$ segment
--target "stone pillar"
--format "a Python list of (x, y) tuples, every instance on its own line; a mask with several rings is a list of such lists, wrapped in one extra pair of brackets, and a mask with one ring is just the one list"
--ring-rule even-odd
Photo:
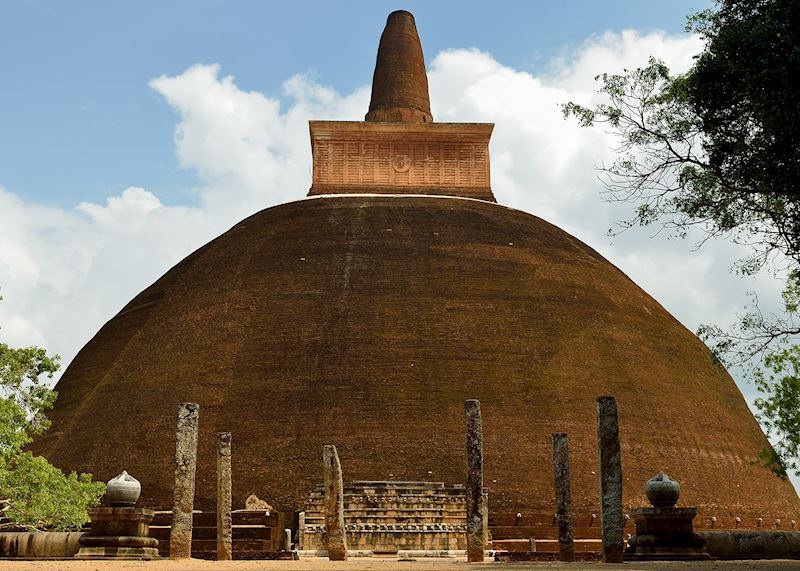
[(483, 466), (482, 423), (479, 400), (474, 399), (465, 400), (466, 426), (467, 470), (466, 495), (467, 525), (467, 554), (469, 562), (482, 562), (484, 558), (485, 539), (484, 520), (486, 509), (483, 491)]
[(332, 445), (325, 445), (323, 449), (323, 464), (325, 495), (324, 501), (327, 549), (329, 559), (333, 561), (342, 561), (347, 560), (347, 545), (344, 518), (343, 487), (342, 470), (336, 447)]
[(217, 432), (217, 439), (217, 560), (232, 560), (232, 518), (231, 514), (232, 502), (231, 453), (231, 432)]
[(597, 397), (597, 417), (599, 462), (602, 540), (603, 561), (609, 563), (619, 563), (623, 562), (624, 540), (624, 524), (622, 502), (622, 474), (618, 420), (616, 401), (612, 396)]
[(291, 551), (292, 549), (292, 531), (290, 528), (286, 528), (285, 530), (284, 528), (284, 534), (285, 550), (287, 551)]
[(198, 403), (183, 403), (178, 407), (176, 438), (173, 520), (170, 537), (170, 559), (188, 558), (191, 556), (193, 498), (194, 499), (198, 433), (199, 407)]
[(302, 551), (305, 547), (305, 541), (304, 539), (306, 527), (305, 522), (305, 511), (301, 511), (298, 515), (298, 526), (297, 549)]
[(556, 511), (559, 547), (559, 560), (565, 562), (575, 562), (571, 509), (571, 496), (569, 464), (568, 437), (566, 433), (553, 433), (553, 456), (554, 478), (556, 501)]

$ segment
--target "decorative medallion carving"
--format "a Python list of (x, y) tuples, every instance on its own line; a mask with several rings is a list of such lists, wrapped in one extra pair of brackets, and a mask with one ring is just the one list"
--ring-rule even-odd
[(399, 154), (394, 156), (392, 164), (393, 168), (396, 172), (403, 173), (408, 171), (410, 167), (410, 160), (408, 155), (403, 154)]

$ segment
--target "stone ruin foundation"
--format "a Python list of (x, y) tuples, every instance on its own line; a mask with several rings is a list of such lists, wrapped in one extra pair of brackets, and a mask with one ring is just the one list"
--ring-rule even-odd
[[(447, 485), (441, 482), (354, 481), (344, 485), (344, 515), (348, 549), (353, 554), (366, 555), (429, 556), (448, 556), (463, 555), (466, 550), (466, 491), (463, 485)], [(309, 497), (299, 518), (298, 549), (300, 556), (327, 556), (325, 539), (324, 486), (319, 484)], [(488, 522), (484, 522), (484, 530), (488, 530)], [(488, 531), (484, 540), (488, 545)]]

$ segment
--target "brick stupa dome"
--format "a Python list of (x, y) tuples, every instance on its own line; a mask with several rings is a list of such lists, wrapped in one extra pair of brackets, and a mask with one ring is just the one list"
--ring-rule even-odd
[[(142, 505), (170, 508), (172, 499), (175, 412), (180, 401), (200, 403), (197, 507), (212, 510), (215, 502), (215, 432), (232, 431), (234, 507), (252, 492), (281, 510), (297, 510), (321, 477), (321, 446), (337, 444), (346, 479), (465, 481), (464, 399), (479, 398), (482, 408), (489, 508), (494, 522), (516, 512), (553, 514), (551, 432), (569, 432), (575, 510), (597, 511), (598, 499), (595, 398), (614, 394), (619, 406), (626, 509), (645, 504), (643, 483), (661, 469), (682, 483), (681, 505), (697, 505), (705, 514), (798, 519), (800, 502), (792, 487), (756, 463), (757, 455), (768, 444), (731, 377), (715, 361), (707, 348), (652, 298), (592, 248), (538, 217), (493, 203), (488, 184), (488, 126), (462, 126), (416, 121), (412, 113), (407, 122), (334, 123), (312, 124), (316, 196), (260, 211), (187, 257), (130, 302), (86, 344), (60, 379), (52, 428), (33, 447), (63, 469), (89, 471), (103, 481), (126, 469), (142, 482)], [(336, 158), (337, 136), (360, 150)], [(452, 173), (446, 169), (450, 147), (457, 148)], [(359, 177), (335, 179), (339, 166)], [(370, 140), (385, 150), (370, 155)], [(396, 135), (407, 128), (418, 140)]]

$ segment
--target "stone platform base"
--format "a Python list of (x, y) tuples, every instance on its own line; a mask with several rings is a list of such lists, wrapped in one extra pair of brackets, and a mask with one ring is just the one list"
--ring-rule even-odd
[(658, 547), (643, 547), (639, 546), (634, 551), (630, 552), (626, 551), (624, 555), (624, 561), (691, 561), (708, 560), (712, 559), (704, 548)]
[[(391, 553), (375, 552), (371, 550), (356, 550), (348, 549), (347, 553), (349, 558), (363, 558), (392, 559), (405, 560), (423, 558), (438, 558), (465, 559), (467, 555), (466, 550), (399, 550)], [(328, 559), (328, 554), (327, 550), (321, 549), (316, 550), (299, 550), (294, 552), (299, 559), (316, 558)], [(484, 556), (486, 561), (493, 561), (496, 553), (494, 550), (486, 550)]]
[(766, 531), (744, 530), (723, 530), (721, 531), (706, 531), (698, 533), (706, 540), (706, 549), (713, 558), (723, 560), (750, 559), (800, 559), (800, 532), (774, 530)]
[(158, 552), (158, 540), (149, 536), (149, 524), (155, 512), (149, 509), (129, 507), (98, 507), (88, 509), (91, 520), (91, 531), (80, 538), (80, 550), (73, 556), (77, 559), (87, 559), (151, 560), (160, 559)]
[[(497, 551), (495, 554), (495, 561), (504, 562), (555, 562), (559, 561), (559, 552), (503, 552)], [(592, 562), (601, 560), (601, 552), (575, 552), (575, 562)]]
[(644, 508), (635, 510), (632, 515), (635, 519), (637, 534), (628, 540), (628, 546), (624, 554), (624, 561), (687, 561), (708, 560), (712, 558), (706, 549), (706, 540), (694, 532), (692, 522), (697, 513), (695, 508)]
[(109, 559), (122, 560), (156, 560), (160, 559), (157, 548), (149, 547), (82, 547), (74, 557), (77, 559), (90, 560), (105, 560)]
[(81, 532), (50, 532), (46, 531), (26, 532), (6, 532), (0, 532), (0, 559), (11, 558), (40, 559), (61, 559), (73, 557), (80, 548), (79, 540), (85, 534)]

